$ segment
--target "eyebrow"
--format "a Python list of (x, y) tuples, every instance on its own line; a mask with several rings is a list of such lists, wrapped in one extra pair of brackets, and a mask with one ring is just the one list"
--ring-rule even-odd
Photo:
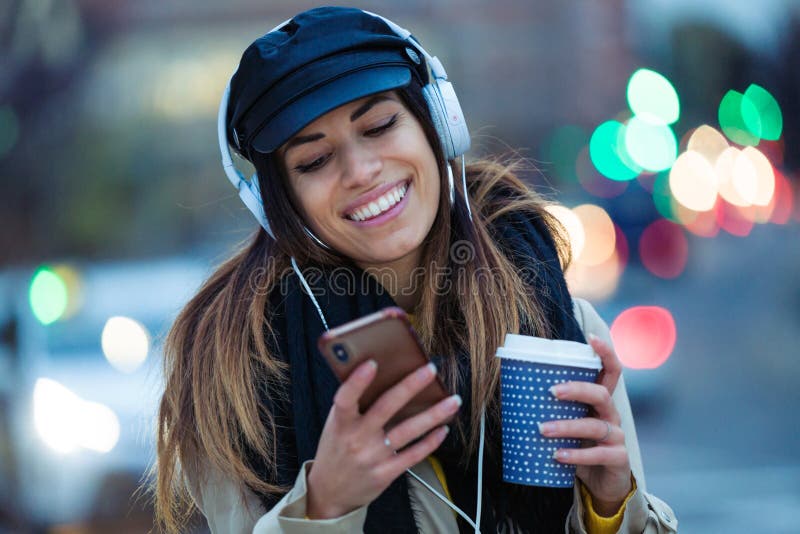
[[(393, 99), (384, 94), (380, 94), (371, 97), (355, 110), (353, 112), (350, 116), (350, 121), (353, 122), (368, 112), (373, 107), (381, 102)], [(285, 155), (290, 149), (299, 145), (315, 141), (325, 137), (324, 133), (316, 133), (303, 136), (296, 136), (287, 142), (284, 152)]]

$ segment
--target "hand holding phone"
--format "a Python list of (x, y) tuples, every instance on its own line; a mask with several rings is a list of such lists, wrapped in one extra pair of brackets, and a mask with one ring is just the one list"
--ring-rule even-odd
[(313, 464), (308, 474), (307, 515), (315, 519), (339, 517), (372, 501), (409, 468), (422, 461), (440, 446), (448, 433), (447, 421), (451, 420), (462, 403), (457, 395), (447, 396), (434, 368), (430, 365), (403, 311), (398, 308), (390, 308), (335, 329), (323, 335), (319, 343), (320, 349), (342, 382), (333, 399), (333, 405), (324, 426)]
[[(404, 311), (397, 307), (389, 307), (325, 332), (318, 341), (319, 350), (341, 382), (345, 381), (351, 372), (360, 364), (370, 359), (376, 360), (378, 366), (377, 376), (358, 401), (361, 413), (365, 413), (379, 396), (414, 370), (430, 362)], [(428, 386), (403, 406), (399, 406), (396, 414), (388, 423), (388, 427), (419, 413), (447, 397), (447, 393), (441, 380), (437, 377)]]

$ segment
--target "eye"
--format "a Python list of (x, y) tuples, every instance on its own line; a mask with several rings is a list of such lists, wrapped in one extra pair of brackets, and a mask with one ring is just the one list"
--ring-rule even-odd
[(388, 121), (381, 125), (377, 127), (365, 131), (364, 135), (371, 137), (375, 137), (379, 136), (390, 128), (395, 125), (399, 114), (394, 114)]
[(294, 170), (300, 173), (307, 173), (312, 172), (319, 169), (324, 166), (328, 159), (330, 155), (326, 154), (317, 158), (311, 162), (306, 164), (300, 164), (294, 167)]

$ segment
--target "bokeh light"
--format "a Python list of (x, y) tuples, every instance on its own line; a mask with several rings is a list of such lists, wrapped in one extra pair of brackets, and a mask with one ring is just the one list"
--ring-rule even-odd
[(618, 226), (614, 224), (615, 236), (615, 250), (606, 260), (601, 263), (593, 265), (588, 265), (574, 260), (564, 275), (571, 293), (576, 296), (596, 302), (603, 301), (613, 296), (618, 287), (620, 279), (628, 261), (629, 251), (626, 238)]
[(714, 210), (716, 217), (717, 223), (721, 229), (732, 235), (740, 237), (745, 237), (750, 234), (754, 226), (755, 210), (754, 206), (749, 206), (741, 207), (732, 205), (721, 200)]
[(774, 193), (775, 185), (775, 179), (772, 166), (767, 158), (757, 149), (753, 147), (745, 147), (737, 160), (737, 168), (739, 165), (739, 159), (746, 158), (752, 165), (755, 175), (753, 191), (752, 196), (748, 196), (740, 189), (736, 176), (736, 171), (734, 171), (734, 185), (745, 200), (754, 205), (765, 206), (769, 204)]
[(120, 425), (116, 414), (107, 406), (97, 403), (85, 401), (65, 386), (54, 380), (46, 378), (39, 378), (34, 385), (33, 399), (34, 411), (34, 426), (42, 440), (55, 451), (64, 454), (70, 453), (83, 448), (103, 453), (112, 450), (117, 443), (120, 435)]
[(590, 266), (602, 263), (609, 259), (615, 251), (616, 239), (614, 224), (606, 211), (601, 207), (591, 204), (584, 204), (573, 208), (573, 212), (579, 219), (583, 227), (585, 235), (585, 243), (580, 255), (575, 257), (574, 261)]
[(654, 205), (661, 216), (676, 223), (682, 223), (677, 214), (677, 209), (679, 205), (672, 196), (669, 186), (669, 175), (667, 172), (656, 175), (653, 185), (652, 193)]
[(701, 154), (691, 151), (686, 151), (677, 158), (669, 174), (669, 183), (672, 194), (679, 203), (688, 208), (695, 211), (707, 211), (713, 207), (717, 197), (717, 179), (713, 167)]
[(34, 425), (39, 435), (46, 444), (56, 451), (62, 453), (69, 453), (78, 448), (80, 439), (74, 420), (74, 415), (81, 410), (81, 399), (69, 389), (54, 380), (40, 378), (35, 383), (33, 396), (34, 406)]
[(781, 135), (783, 124), (782, 112), (778, 103), (774, 97), (764, 88), (755, 84), (751, 84), (745, 92), (744, 97), (754, 106), (757, 111), (758, 120), (756, 120), (749, 114), (742, 114), (749, 131), (765, 140), (774, 141), (779, 139)]
[(680, 106), (678, 96), (673, 86), (663, 75), (648, 69), (638, 69), (630, 78), (627, 88), (627, 98), (629, 106), (633, 113), (649, 123), (665, 125), (672, 124), (678, 120), (680, 113)]
[(49, 267), (45, 266), (39, 268), (35, 273), (29, 287), (29, 304), (34, 315), (39, 322), (45, 325), (50, 324), (62, 318), (67, 308), (68, 300), (68, 293), (67, 286), (62, 278)]
[(712, 238), (717, 236), (720, 230), (715, 209), (699, 212), (694, 211), (678, 204), (676, 212), (681, 223), (686, 230), (699, 237)]
[(667, 279), (677, 278), (684, 270), (688, 259), (688, 241), (681, 227), (665, 219), (659, 219), (647, 226), (640, 237), (639, 244), (639, 252), (642, 262), (646, 269), (656, 276)]
[(70, 265), (66, 264), (56, 264), (52, 266), (52, 270), (65, 285), (67, 293), (67, 302), (65, 310), (60, 319), (68, 319), (75, 315), (82, 307), (84, 301), (83, 286), (83, 282), (81, 274), (77, 269)]
[(669, 357), (676, 343), (676, 328), (674, 320), (670, 312), (665, 308), (653, 306), (638, 306), (623, 311), (613, 322), (611, 328), (611, 335), (617, 355), (626, 367), (636, 369), (652, 369), (661, 366)]
[(747, 157), (740, 158), (742, 151), (734, 147), (728, 147), (717, 159), (714, 170), (717, 177), (717, 187), (720, 196), (729, 203), (736, 206), (748, 206), (751, 202), (746, 200), (740, 190), (745, 194), (754, 197), (757, 190), (757, 182), (756, 169)]
[(628, 187), (629, 181), (612, 180), (599, 173), (591, 161), (589, 154), (589, 146), (584, 146), (578, 154), (575, 164), (575, 171), (578, 180), (581, 185), (588, 193), (601, 198), (613, 198), (622, 194)]
[(606, 261), (596, 265), (587, 265), (576, 262), (572, 263), (565, 274), (566, 280), (571, 294), (578, 297), (587, 299), (593, 302), (601, 302), (613, 296), (617, 289), (625, 265), (621, 260), (618, 253), (614, 252)]
[(550, 204), (544, 208), (559, 221), (566, 231), (570, 242), (571, 252), (573, 258), (580, 256), (585, 243), (585, 232), (580, 220), (574, 212), (565, 206), (556, 204)]
[(123, 372), (130, 373), (134, 371), (146, 360), (150, 347), (150, 336), (144, 326), (139, 322), (127, 317), (116, 316), (108, 319), (102, 331), (101, 342), (103, 353), (112, 366)]
[(573, 125), (565, 125), (556, 129), (543, 144), (543, 159), (552, 166), (552, 172), (563, 181), (575, 182), (577, 178), (576, 173), (576, 162), (581, 151), (588, 144), (589, 138), (588, 134), (583, 128)]
[(80, 447), (102, 453), (106, 453), (113, 449), (119, 440), (120, 432), (120, 423), (115, 413), (108, 407), (102, 404), (84, 401), (77, 422)]
[(784, 164), (785, 150), (785, 143), (783, 137), (775, 141), (763, 140), (759, 143), (758, 148), (776, 168)]
[(625, 147), (626, 127), (622, 123), (614, 120), (602, 123), (596, 128), (591, 137), (589, 147), (590, 159), (600, 173), (613, 180), (629, 180), (635, 178), (643, 169), (632, 160)]
[(757, 145), (761, 135), (761, 122), (758, 109), (752, 101), (744, 95), (731, 89), (725, 95), (720, 103), (718, 117), (722, 130), (730, 140), (740, 145)]
[(651, 124), (637, 115), (631, 118), (625, 127), (624, 136), (624, 142), (627, 152), (636, 165), (649, 172), (659, 172), (667, 169), (674, 164), (677, 154), (677, 140), (673, 131), (669, 126), (661, 124)]
[(16, 114), (11, 106), (5, 105), (0, 105), (0, 159), (13, 149), (19, 137), (19, 122)]
[(687, 150), (701, 154), (713, 166), (719, 157), (729, 146), (729, 144), (721, 132), (708, 125), (701, 125), (692, 132), (687, 144)]
[(794, 197), (791, 183), (782, 173), (775, 171), (776, 185), (774, 199), (774, 206), (770, 218), (770, 222), (776, 224), (785, 225), (790, 221), (794, 206)]

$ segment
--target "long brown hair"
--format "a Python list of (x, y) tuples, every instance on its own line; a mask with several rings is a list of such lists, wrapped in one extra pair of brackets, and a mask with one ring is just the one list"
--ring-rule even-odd
[[(301, 266), (310, 261), (330, 267), (350, 260), (318, 245), (306, 234), (279, 162), (271, 156), (256, 156), (253, 162), (260, 176), (269, 178), (260, 181), (266, 213), (278, 240), (273, 242), (261, 229), (239, 251), (221, 265), (178, 316), (166, 340), (164, 366), (166, 384), (158, 415), (155, 495), (157, 524), (169, 533), (179, 531), (194, 510), (184, 477), (187, 472), (197, 477), (206, 465), (262, 494), (280, 494), (289, 490), (274, 483), (276, 450), (274, 417), (258, 403), (260, 388), (279, 393), (287, 380), (286, 366), (273, 352), (270, 343), (269, 294), (279, 285), (293, 255)], [(517, 269), (499, 247), (490, 225), (505, 213), (522, 211), (541, 218), (551, 230), (564, 265), (569, 262), (569, 250), (560, 225), (544, 208), (545, 202), (516, 175), (518, 161), (509, 163), (494, 159), (480, 159), (466, 167), (467, 192), (462, 191), (457, 179), (455, 210), (449, 203), (446, 163), (418, 85), (398, 91), (407, 107), (419, 119), (438, 160), (442, 185), (438, 213), (424, 245), (421, 296), (415, 310), (420, 338), (429, 354), (455, 355), (459, 349), (469, 351), (471, 368), (471, 399), (469, 428), (456, 427), (468, 444), (465, 459), (477, 448), (480, 413), (484, 399), (488, 401), (486, 417), (500, 419), (495, 393), (499, 382), (499, 366), (494, 354), (508, 332), (517, 332), (527, 323), (540, 337), (553, 335), (540, 309)], [(461, 379), (453, 358), (442, 363), (442, 377), (453, 391)], [(249, 467), (246, 452), (261, 455), (272, 469), (266, 478)], [(474, 221), (469, 220), (463, 195), (468, 195)], [(449, 279), (449, 291), (441, 291), (443, 271)], [(460, 176), (460, 169), (454, 161), (453, 175)]]

